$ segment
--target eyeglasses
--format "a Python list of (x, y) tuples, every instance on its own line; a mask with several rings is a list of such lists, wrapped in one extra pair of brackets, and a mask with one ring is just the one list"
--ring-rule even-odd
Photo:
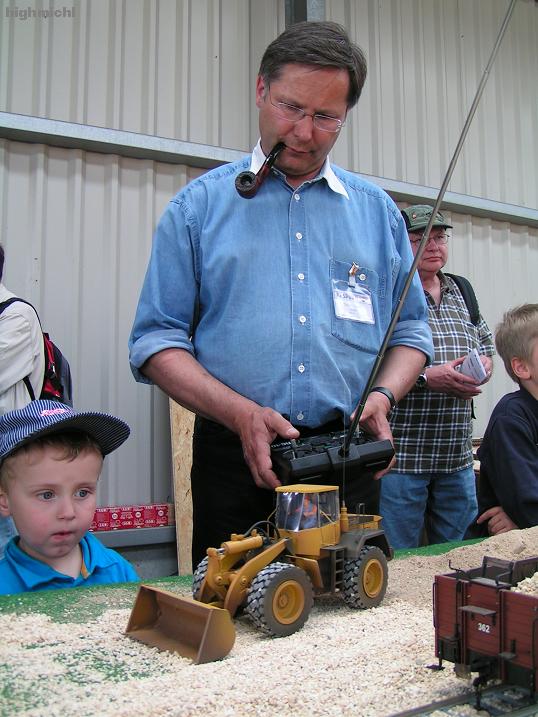
[(302, 109), (293, 105), (283, 102), (273, 102), (269, 89), (268, 95), (271, 104), (275, 109), (277, 113), (281, 118), (294, 123), (301, 121), (306, 116), (311, 117), (314, 125), (317, 129), (328, 132), (335, 133), (339, 131), (344, 126), (345, 122), (337, 118), (332, 117), (317, 113), (313, 114), (309, 114)]
[[(433, 241), (439, 245), (445, 245), (448, 243), (449, 235), (444, 233), (434, 236), (430, 235), (428, 238), (428, 241)], [(415, 246), (419, 244), (422, 239), (423, 234), (414, 232), (412, 235), (417, 238), (410, 238), (410, 242)]]

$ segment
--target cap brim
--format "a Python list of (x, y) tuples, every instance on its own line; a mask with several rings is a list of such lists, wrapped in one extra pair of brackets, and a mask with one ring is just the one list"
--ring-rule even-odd
[(29, 435), (16, 446), (13, 450), (41, 436), (62, 432), (68, 430), (79, 430), (91, 436), (99, 446), (103, 457), (112, 452), (125, 442), (130, 434), (130, 428), (125, 422), (114, 416), (96, 412), (84, 412), (73, 415), (68, 415), (65, 419), (61, 419)]
[[(411, 227), (408, 228), (408, 232), (413, 233), (419, 232), (423, 232), (427, 227), (427, 223), (421, 226), (411, 228)], [(445, 223), (438, 222), (434, 222), (431, 228), (448, 228), (452, 229), (453, 227), (452, 225)]]

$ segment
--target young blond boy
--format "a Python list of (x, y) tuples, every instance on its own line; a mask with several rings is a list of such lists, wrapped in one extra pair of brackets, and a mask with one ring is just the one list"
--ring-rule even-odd
[(497, 328), (495, 335), (496, 348), (510, 377), (519, 384), (519, 390), (503, 396), (492, 413), (478, 455), (481, 464), (478, 501), (479, 514), (473, 534), (493, 535), (516, 529), (523, 529), (538, 525), (538, 304), (526, 304), (508, 311)]
[(0, 561), (0, 594), (5, 594), (107, 583), (135, 581), (139, 578), (130, 564), (116, 552), (105, 547), (88, 531), (95, 513), (97, 484), (105, 456), (121, 445), (129, 435), (129, 427), (118, 418), (97, 412), (76, 412), (66, 405), (49, 400), (36, 400), (21, 409), (0, 416), (0, 516), (12, 516), (19, 534), (8, 543), (4, 559)]

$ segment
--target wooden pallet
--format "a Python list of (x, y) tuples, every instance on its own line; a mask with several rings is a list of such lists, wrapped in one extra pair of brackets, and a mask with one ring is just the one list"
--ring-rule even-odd
[(192, 461), (192, 437), (194, 421), (194, 414), (170, 399), (170, 418), (175, 509), (176, 523), (176, 533), (178, 564), (178, 575), (192, 575), (191, 547), (192, 537), (192, 502), (190, 476)]

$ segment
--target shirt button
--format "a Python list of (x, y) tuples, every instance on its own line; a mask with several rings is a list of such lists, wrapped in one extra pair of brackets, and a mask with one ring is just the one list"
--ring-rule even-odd
[(304, 315), (300, 315), (302, 316), (299, 316), (299, 321), (301, 324), (305, 324), (307, 320), (307, 319)]
[(298, 421), (299, 420), (303, 420), (304, 418), (304, 414), (301, 412), (299, 412), (296, 417)]
[(302, 373), (305, 371), (305, 366), (303, 364), (299, 364), (298, 369), (299, 372)]
[(304, 273), (300, 273), (297, 275), (299, 280), (302, 281), (303, 281), (305, 277)]
[(301, 200), (300, 199), (300, 195), (296, 193), (295, 195), (294, 193), (294, 199), (297, 201)]
[(301, 232), (297, 232), (296, 234), (296, 238), (299, 240), (301, 240), (303, 236)]

